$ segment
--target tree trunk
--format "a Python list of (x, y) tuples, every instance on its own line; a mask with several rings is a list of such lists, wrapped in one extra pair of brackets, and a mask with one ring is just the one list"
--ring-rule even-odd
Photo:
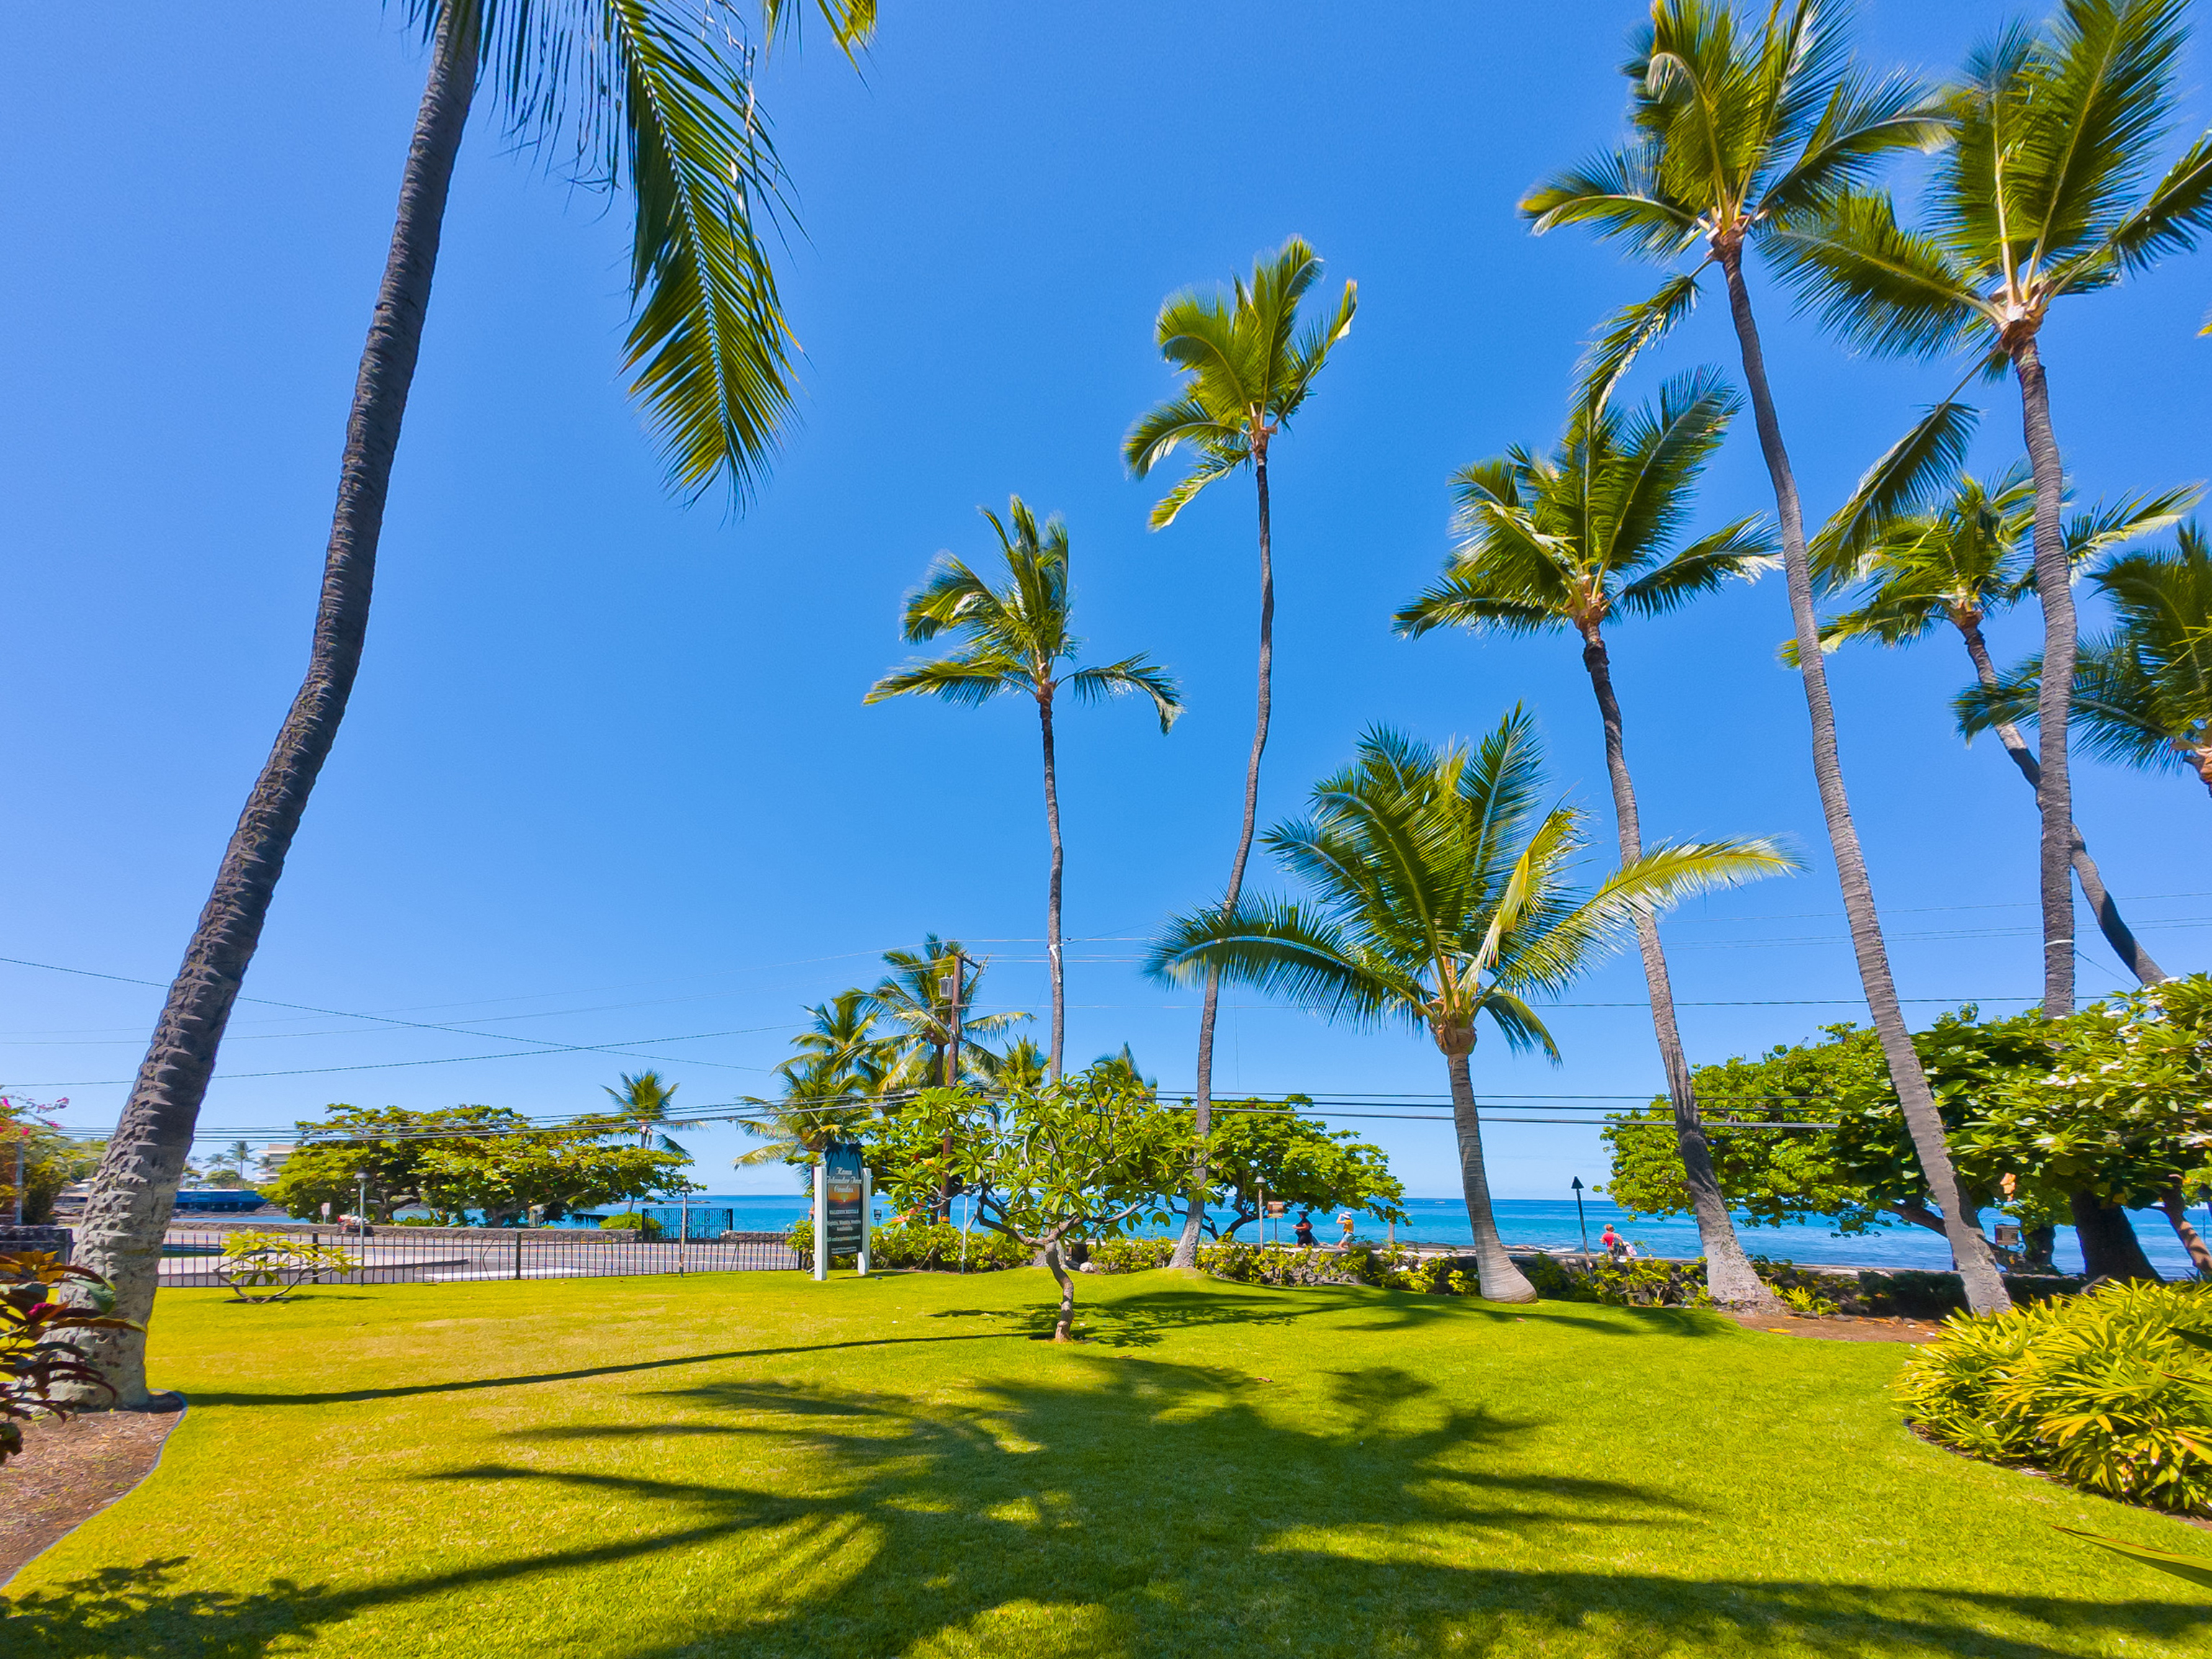
[(1052, 1340), (1056, 1342), (1072, 1342), (1072, 1326), (1074, 1300), (1074, 1283), (1066, 1268), (1060, 1241), (1054, 1239), (1046, 1244), (1043, 1253), (1045, 1263), (1054, 1275), (1060, 1288), (1060, 1298), (1057, 1318)]
[(1965, 1205), (1934, 1098), (1902, 1015), (1843, 779), (1811, 589), (1801, 507), (1765, 374), (1759, 336), (1741, 272), (1740, 246), (1721, 251), (1735, 326), (1761, 446), (1777, 500), (1801, 673), (1810, 721), (1814, 766), (1857, 966), (1873, 1022), (1924, 1175), (1941, 1209), (1970, 1308), (1978, 1314), (2003, 1310), (2011, 1303), (1975, 1212)]
[(1050, 845), (1047, 943), (1050, 980), (1051, 1011), (1049, 1073), (1055, 1079), (1062, 1075), (1064, 1038), (1064, 968), (1061, 933), (1063, 848), (1056, 782), (1056, 765), (1052, 702), (1049, 691), (1039, 696), (1045, 800)]
[[(77, 1237), (77, 1261), (114, 1283), (118, 1313), (143, 1325), (151, 1315), (163, 1233), (228, 1016), (252, 956), (290, 845), (341, 720), (362, 655), (388, 480), (420, 343), (452, 170), (477, 84), (477, 41), (456, 8), (444, 9), (403, 179), (393, 236), (356, 380), (307, 672), (228, 845), (119, 1121), (98, 1170)], [(143, 1330), (87, 1333), (85, 1345), (125, 1409), (146, 1406)]]
[[(1679, 1033), (1668, 969), (1653, 915), (1638, 913), (1635, 923), (1656, 1039), (1674, 1114), (1678, 1145), (1707, 1267), (1708, 1293), (1721, 1306), (1779, 1312), (1783, 1304), (1759, 1279), (1743, 1250), (1713, 1165), (1698, 1102)], [(1625, 751), (1622, 720), (1610, 674), (1609, 656), (1597, 623), (1583, 628), (1583, 660), (1595, 692), (1603, 727), (1606, 758), (1615, 810), (1621, 861), (1626, 865), (1641, 855), (1640, 816)]]
[(2053, 1020), (2072, 1014), (2075, 1005), (2074, 903), (2071, 883), (2073, 829), (2068, 748), (2072, 684), (2077, 651), (2075, 613), (2061, 520), (2064, 492), (2062, 462), (2049, 418), (2046, 386), (2035, 338), (2030, 333), (2012, 351), (2021, 396), (2024, 434), (2034, 483), (2033, 544), (2035, 582), (2045, 620), (2044, 666), (2038, 695), (2039, 782), (2037, 790), (2042, 821), (2039, 876), (2045, 951), (2044, 1012)]
[[(1258, 787), (1271, 714), (1272, 629), (1274, 605), (1271, 553), (1271, 510), (1265, 438), (1253, 447), (1257, 501), (1261, 599), (1255, 729), (1248, 764), (1245, 796), (1239, 839), (1224, 896), (1224, 915), (1235, 909), (1255, 832)], [(1202, 1222), (1210, 1182), (1206, 1149), (1212, 1119), (1212, 1071), (1220, 983), (1218, 973), (1209, 970), (1203, 995), (1194, 1098), (1194, 1130), (1198, 1149), (1194, 1160), (1184, 1228), (1170, 1259), (1171, 1267), (1195, 1267)]]
[(2212, 1251), (2188, 1218), (2187, 1207), (2180, 1186), (2175, 1185), (2160, 1196), (2160, 1205), (2178, 1237), (2189, 1255), (2199, 1279), (2212, 1279)]
[[(2075, 877), (2108, 944), (2141, 984), (2162, 983), (2168, 976), (2134, 937), (2101, 880), (2101, 875), (2077, 826), (2069, 826), (2071, 865)], [(2041, 767), (2016, 726), (2008, 722), (1996, 722), (1992, 729), (2030, 787), (2039, 796)], [(1993, 690), (1999, 680), (1978, 623), (1957, 623), (1980, 684)]]
[(2146, 1256), (2124, 1207), (2103, 1203), (2093, 1194), (2078, 1192), (2069, 1195), (2069, 1206), (2084, 1261), (2086, 1277), (2158, 1281), (2160, 1277)]
[(1538, 1300), (1537, 1293), (1506, 1254), (1497, 1229), (1487, 1184), (1479, 1115), (1474, 1095), (1468, 1054), (1447, 1052), (1455, 1127), (1460, 1157), (1463, 1191), (1474, 1244), (1480, 1295), (1486, 1300), (1504, 1303), (1525, 1303)]

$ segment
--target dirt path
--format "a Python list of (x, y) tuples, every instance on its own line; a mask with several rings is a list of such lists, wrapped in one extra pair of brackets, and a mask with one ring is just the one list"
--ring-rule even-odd
[(23, 1425), (25, 1451), (0, 1468), (0, 1589), (26, 1564), (79, 1524), (131, 1491), (155, 1468), (166, 1438), (184, 1414), (184, 1401), (171, 1395), (167, 1409), (145, 1412), (95, 1412), (58, 1422), (49, 1419)]
[(1732, 1315), (1743, 1328), (1825, 1340), (1857, 1342), (1927, 1343), (1941, 1335), (1941, 1324), (1933, 1321), (1844, 1315), (1816, 1317), (1782, 1315)]

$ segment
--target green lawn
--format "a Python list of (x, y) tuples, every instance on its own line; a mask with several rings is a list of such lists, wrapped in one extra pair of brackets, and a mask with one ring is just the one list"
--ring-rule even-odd
[(2199, 1654), (2212, 1597), (2057, 1534), (2058, 1522), (2212, 1555), (2212, 1537), (1928, 1448), (1903, 1431), (1884, 1393), (1900, 1350), (1747, 1333), (1710, 1316), (1543, 1304), (1518, 1314), (1469, 1302), (1358, 1290), (1273, 1291), (1158, 1273), (1083, 1281), (1089, 1341), (1068, 1347), (1036, 1340), (1049, 1279), (1029, 1270), (967, 1278), (903, 1274), (815, 1286), (797, 1273), (331, 1290), (269, 1308), (225, 1304), (217, 1291), (164, 1291), (155, 1330), (157, 1379), (193, 1402), (151, 1481), (21, 1574), (0, 1647), (8, 1655), (680, 1656), (1206, 1656), (1875, 1654)]

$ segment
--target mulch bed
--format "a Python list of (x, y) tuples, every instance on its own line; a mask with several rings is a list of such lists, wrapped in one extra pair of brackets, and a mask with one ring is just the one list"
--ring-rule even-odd
[(1844, 1315), (1815, 1317), (1789, 1315), (1752, 1315), (1733, 1316), (1743, 1328), (1832, 1340), (1920, 1344), (1935, 1340), (1941, 1334), (1941, 1325), (1935, 1321)]
[(132, 1490), (154, 1468), (167, 1435), (184, 1414), (184, 1401), (170, 1395), (164, 1408), (139, 1412), (94, 1412), (63, 1420), (45, 1419), (23, 1425), (24, 1452), (0, 1468), (0, 1588), (33, 1559), (76, 1526)]

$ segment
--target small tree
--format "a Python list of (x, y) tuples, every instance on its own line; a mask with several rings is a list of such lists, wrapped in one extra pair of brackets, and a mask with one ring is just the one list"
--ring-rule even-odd
[(1264, 1202), (1273, 1200), (1310, 1210), (1363, 1209), (1389, 1221), (1404, 1221), (1402, 1183), (1392, 1176), (1382, 1149), (1358, 1140), (1353, 1131), (1333, 1131), (1299, 1113), (1311, 1102), (1294, 1095), (1279, 1103), (1255, 1100), (1218, 1104), (1207, 1154), (1212, 1207), (1228, 1209), (1232, 1218), (1224, 1226), (1203, 1215), (1200, 1223), (1208, 1235), (1228, 1240), (1243, 1226), (1260, 1218)]
[(1188, 1112), (1162, 1106), (1148, 1090), (1098, 1067), (989, 1099), (970, 1090), (926, 1090), (908, 1109), (874, 1126), (868, 1156), (885, 1191), (901, 1209), (931, 1206), (949, 1178), (972, 1198), (975, 1224), (1039, 1252), (1060, 1285), (1060, 1299), (1053, 1340), (1070, 1341), (1075, 1296), (1065, 1251), (1073, 1240), (1117, 1237), (1140, 1213), (1165, 1219), (1158, 1194), (1173, 1188), (1188, 1168), (1194, 1141)]

